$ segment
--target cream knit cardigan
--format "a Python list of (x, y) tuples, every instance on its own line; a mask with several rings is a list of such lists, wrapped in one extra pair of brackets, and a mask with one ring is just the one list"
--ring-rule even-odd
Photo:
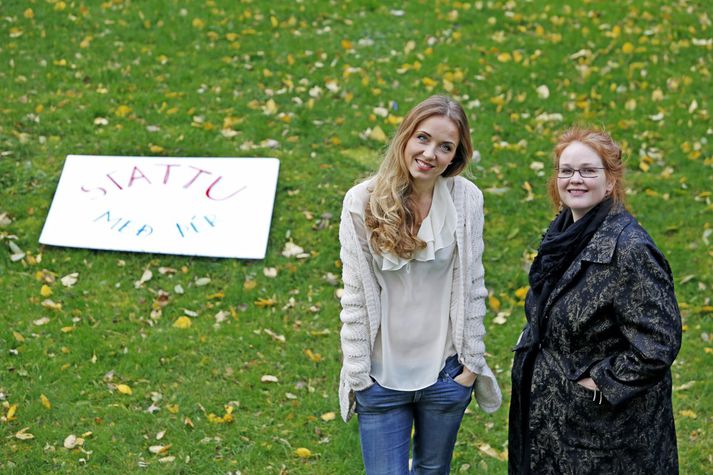
[[(471, 182), (461, 177), (448, 178), (458, 217), (456, 232), (456, 259), (452, 284), (450, 313), (453, 342), (462, 364), (478, 375), (474, 387), (475, 399), (485, 412), (493, 412), (500, 407), (502, 396), (494, 374), (485, 361), (484, 329), (483, 320), (485, 315), (487, 291), (484, 285), (484, 271), (482, 263), (483, 246), (483, 199), (481, 191)], [(343, 354), (343, 365), (341, 370), (339, 393), (341, 416), (346, 422), (353, 416), (355, 405), (354, 392), (365, 389), (374, 384), (370, 377), (372, 350), (381, 320), (380, 303), (380, 288), (374, 272), (372, 256), (364, 252), (360, 244), (349, 208), (356, 188), (370, 186), (368, 180), (348, 191), (344, 199), (339, 234), (341, 248), (340, 257), (342, 262), (344, 290), (341, 300), (341, 346)]]

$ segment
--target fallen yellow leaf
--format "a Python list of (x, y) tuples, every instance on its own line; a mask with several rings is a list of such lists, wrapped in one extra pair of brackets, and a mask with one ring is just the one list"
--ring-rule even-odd
[(13, 404), (11, 405), (10, 405), (6, 414), (4, 418), (6, 422), (7, 421), (11, 421), (15, 419), (15, 415), (17, 408), (17, 404)]
[(273, 115), (277, 112), (278, 108), (277, 105), (273, 99), (269, 99), (265, 104), (263, 108), (263, 112), (267, 115)]
[(47, 285), (45, 284), (41, 286), (40, 292), (41, 296), (46, 298), (47, 297), (51, 296), (53, 292), (51, 288)]
[(697, 414), (694, 411), (690, 410), (682, 410), (678, 412), (680, 416), (695, 419), (697, 418)]
[(301, 447), (296, 449), (294, 453), (299, 457), (302, 458), (307, 458), (311, 457), (312, 454), (310, 450), (306, 448)]
[(269, 307), (273, 306), (278, 302), (272, 298), (261, 298), (255, 301), (255, 305), (258, 307)]
[(185, 316), (181, 316), (174, 322), (173, 327), (181, 329), (186, 329), (191, 327), (192, 323), (191, 319), (189, 317)]
[(127, 116), (132, 110), (131, 108), (125, 105), (120, 105), (116, 108), (115, 113), (115, 115), (122, 118)]
[(501, 307), (501, 303), (499, 299), (493, 294), (488, 295), (488, 303), (492, 311), (497, 312), (499, 312)]
[(249, 290), (254, 289), (256, 286), (257, 285), (256, 281), (252, 280), (246, 280), (243, 285), (244, 289)]
[(321, 354), (317, 353), (313, 353), (311, 349), (305, 349), (304, 352), (307, 357), (312, 361), (316, 363), (322, 360), (322, 358)]
[(377, 125), (370, 131), (369, 135), (368, 135), (370, 139), (381, 142), (385, 142), (387, 141), (387, 137), (383, 130)]
[(15, 339), (18, 343), (23, 343), (25, 340), (24, 336), (18, 332), (17, 331), (13, 331), (12, 333)]
[(209, 422), (217, 424), (231, 423), (234, 419), (232, 413), (234, 409), (232, 406), (225, 406), (226, 413), (221, 417), (215, 415), (215, 414), (211, 413), (207, 415)]
[(422, 80), (423, 85), (429, 90), (433, 89), (437, 84), (438, 86), (438, 82), (428, 77), (424, 77)]
[(515, 290), (515, 295), (518, 299), (523, 300), (524, 300), (526, 296), (529, 289), (529, 286), (525, 286), (519, 288)]
[(132, 389), (127, 385), (123, 384), (120, 384), (116, 385), (116, 388), (119, 393), (127, 395), (131, 395), (132, 393)]
[(51, 409), (51, 403), (47, 397), (43, 394), (41, 394), (40, 397), (41, 405), (47, 409)]

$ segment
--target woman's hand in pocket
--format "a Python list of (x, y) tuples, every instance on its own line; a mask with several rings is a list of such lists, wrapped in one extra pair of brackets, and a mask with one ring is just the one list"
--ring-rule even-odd
[(454, 381), (463, 386), (469, 387), (473, 385), (477, 377), (477, 375), (465, 367), (464, 366), (462, 372), (453, 379)]
[(590, 390), (594, 391), (598, 390), (598, 387), (592, 378), (588, 377), (589, 378), (584, 378), (576, 382), (580, 385)]

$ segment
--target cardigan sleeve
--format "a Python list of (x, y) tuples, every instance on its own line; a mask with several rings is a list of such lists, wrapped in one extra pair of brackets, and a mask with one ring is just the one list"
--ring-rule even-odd
[(342, 325), (340, 334), (343, 357), (343, 375), (350, 391), (357, 391), (367, 388), (373, 384), (369, 376), (370, 370), (370, 345), (369, 322), (364, 285), (360, 278), (359, 265), (359, 254), (362, 250), (353, 220), (353, 215), (349, 212), (351, 195), (347, 194), (345, 198), (341, 218), (339, 234), (341, 248), (340, 257), (342, 264), (342, 277), (344, 285), (344, 291), (341, 298), (341, 307), (340, 318)]
[(617, 286), (620, 290), (614, 300), (614, 308), (620, 331), (629, 344), (627, 348), (596, 363), (590, 370), (590, 374), (608, 402), (614, 405), (623, 403), (661, 381), (673, 362), (680, 348), (682, 331), (680, 315), (675, 295), (670, 269), (664, 257), (651, 241), (639, 239), (635, 236), (629, 238), (629, 242), (622, 243), (619, 261), (621, 283)]
[(488, 294), (485, 286), (484, 271), (482, 260), (484, 247), (483, 236), (484, 217), (482, 192), (473, 185), (472, 189), (465, 193), (465, 210), (464, 223), (466, 240), (465, 244), (468, 248), (467, 259), (460, 274), (465, 286), (464, 293), (467, 301), (465, 306), (462, 353), (459, 357), (465, 366), (477, 375), (474, 390), (476, 400), (481, 408), (486, 412), (493, 412), (500, 407), (502, 400), (501, 392), (495, 376), (485, 360), (485, 349), (484, 338), (486, 332), (484, 322), (486, 311), (486, 299)]

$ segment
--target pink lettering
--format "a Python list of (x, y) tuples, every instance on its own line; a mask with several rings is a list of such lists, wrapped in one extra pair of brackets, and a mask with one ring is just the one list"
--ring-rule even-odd
[(80, 188), (83, 192), (90, 193), (93, 191), (99, 191), (103, 194), (101, 195), (105, 195), (107, 194), (107, 190), (106, 189), (101, 187), (97, 187), (92, 189), (88, 189), (83, 186)]
[(211, 196), (211, 192), (214, 186), (218, 184), (218, 182), (224, 177), (220, 176), (208, 187), (205, 193), (206, 197), (212, 200), (219, 201), (226, 200), (234, 196), (245, 189), (246, 185), (240, 188), (231, 194), (225, 197), (221, 198), (215, 198)]
[(112, 171), (111, 173), (107, 173), (106, 175), (110, 180), (111, 181), (116, 185), (119, 190), (123, 190), (123, 189), (119, 184), (119, 183), (115, 181), (113, 177), (111, 175)]
[(183, 188), (187, 188), (191, 186), (201, 174), (205, 173), (208, 174), (212, 174), (209, 171), (200, 169), (196, 167), (190, 166), (190, 168), (192, 168), (196, 170), (198, 170), (198, 172), (189, 182), (185, 184)]
[(163, 180), (163, 184), (167, 184), (167, 183), (169, 179), (171, 167), (179, 166), (181, 165), (175, 164), (165, 164), (166, 169)]
[(143, 173), (137, 166), (134, 166), (129, 182), (127, 186), (127, 187), (131, 187), (134, 181), (138, 179), (142, 179), (146, 180), (150, 185), (152, 183), (151, 182)]

